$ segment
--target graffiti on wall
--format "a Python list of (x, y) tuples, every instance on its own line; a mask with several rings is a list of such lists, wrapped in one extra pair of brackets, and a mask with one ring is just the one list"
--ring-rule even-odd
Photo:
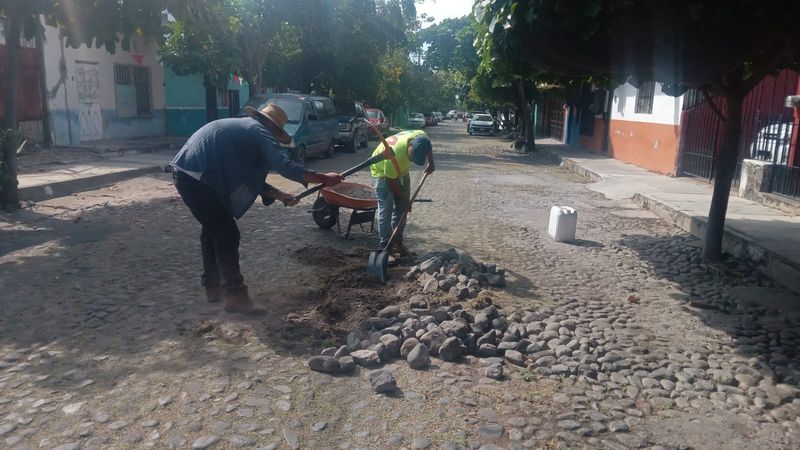
[(76, 61), (75, 82), (78, 100), (78, 104), (81, 140), (94, 140), (103, 138), (102, 124), (100, 79), (99, 64), (92, 62), (88, 62)]

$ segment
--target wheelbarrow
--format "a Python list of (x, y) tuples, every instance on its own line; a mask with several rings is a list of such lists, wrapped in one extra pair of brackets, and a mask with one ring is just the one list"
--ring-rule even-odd
[(363, 224), (370, 223), (370, 232), (374, 232), (374, 226), (375, 212), (377, 208), (377, 202), (374, 189), (366, 185), (355, 183), (344, 182), (335, 186), (322, 188), (311, 210), (314, 221), (321, 229), (329, 229), (336, 225), (338, 233), (341, 237), (340, 215), (339, 210), (342, 208), (351, 210), (344, 239), (349, 238), (352, 227), (357, 224), (364, 231)]
[[(374, 221), (377, 208), (377, 201), (374, 189), (364, 184), (344, 182), (332, 187), (325, 187), (320, 190), (311, 210), (312, 216), (316, 224), (323, 229), (329, 229), (336, 225), (338, 233), (341, 236), (340, 216), (339, 209), (342, 208), (351, 210), (346, 232), (344, 238), (349, 238), (352, 227), (358, 225), (364, 232), (363, 224), (370, 223), (369, 233), (374, 232)], [(422, 202), (429, 203), (432, 199), (415, 199), (414, 202)]]

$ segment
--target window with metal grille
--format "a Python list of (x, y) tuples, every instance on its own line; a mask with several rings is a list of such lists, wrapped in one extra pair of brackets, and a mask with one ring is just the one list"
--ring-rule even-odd
[(150, 68), (137, 66), (116, 64), (114, 67), (114, 73), (117, 108), (117, 113), (119, 117), (129, 117), (148, 116), (152, 114), (152, 104), (150, 84)]
[(637, 91), (635, 107), (635, 113), (640, 114), (652, 114), (653, 102), (655, 87), (655, 83), (651, 82), (646, 82), (641, 84)]

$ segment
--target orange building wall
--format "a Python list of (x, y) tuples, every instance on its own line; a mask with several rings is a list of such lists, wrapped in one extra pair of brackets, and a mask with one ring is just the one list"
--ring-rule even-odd
[(670, 125), (620, 120), (612, 120), (610, 128), (609, 145), (609, 155), (615, 158), (665, 175), (674, 175), (677, 156), (679, 129), (679, 125)]
[(603, 142), (605, 134), (605, 123), (602, 117), (594, 117), (594, 132), (592, 136), (580, 135), (580, 147), (583, 149), (598, 153), (603, 151)]

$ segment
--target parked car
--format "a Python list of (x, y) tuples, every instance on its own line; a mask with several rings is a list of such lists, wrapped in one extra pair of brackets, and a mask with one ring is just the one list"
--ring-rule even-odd
[(434, 112), (432, 113), (436, 120), (436, 122), (437, 124), (443, 121), (443, 114), (440, 112)]
[(432, 112), (425, 112), (423, 114), (425, 121), (425, 125), (428, 126), (435, 126), (437, 125), (435, 117), (434, 117)]
[(351, 100), (337, 99), (333, 101), (336, 107), (338, 122), (338, 135), (336, 141), (336, 145), (348, 152), (355, 152), (356, 148), (366, 147), (368, 143), (368, 125), (363, 121), (367, 119), (367, 114), (364, 105), (360, 102)]
[[(336, 108), (331, 98), (314, 96), (303, 94), (280, 94), (264, 95), (253, 95), (245, 105), (260, 110), (268, 103), (275, 103), (285, 111), (288, 119), (284, 129), (293, 138), (289, 145), (282, 146), (288, 151), (291, 158), (301, 165), (305, 165), (307, 158), (320, 155), (329, 158), (333, 150), (338, 133), (338, 124)], [(240, 116), (246, 115), (241, 111)]]
[(760, 128), (750, 149), (751, 157), (757, 159), (770, 161), (776, 164), (786, 165), (789, 157), (794, 125), (791, 121), (786, 121), (782, 122), (777, 122)]
[(454, 120), (457, 118), (458, 112), (457, 110), (451, 110), (447, 112), (446, 118), (449, 120)]
[(494, 120), (491, 115), (485, 114), (475, 114), (472, 118), (469, 124), (468, 131), (470, 136), (475, 133), (479, 133), (491, 135), (493, 136), (495, 133), (495, 124)]
[(426, 121), (424, 115), (420, 113), (411, 113), (408, 117), (407, 124), (409, 128), (417, 128), (421, 129), (426, 127)]
[(469, 131), (469, 126), (471, 121), (474, 116), (479, 115), (485, 115), (486, 113), (479, 111), (473, 111), (475, 112), (470, 112), (465, 115), (465, 120), (467, 123), (467, 131)]
[[(380, 130), (381, 133), (386, 134), (389, 130), (390, 125), (388, 119), (383, 112), (383, 111), (377, 108), (367, 108), (366, 111), (367, 115), (367, 119), (369, 123), (373, 125)], [(369, 135), (372, 136), (377, 137), (374, 130), (371, 127), (369, 130)]]

